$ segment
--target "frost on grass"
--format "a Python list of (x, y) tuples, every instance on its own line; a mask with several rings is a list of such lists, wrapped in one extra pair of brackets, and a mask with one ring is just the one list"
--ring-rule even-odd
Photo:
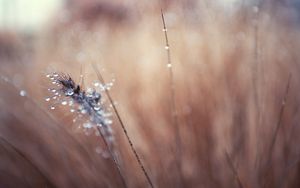
[(61, 73), (53, 73), (47, 75), (51, 82), (54, 87), (47, 90), (51, 93), (51, 96), (44, 99), (48, 102), (51, 102), (50, 110), (55, 110), (59, 106), (67, 106), (72, 114), (76, 114), (74, 116), (73, 122), (84, 119), (84, 122), (79, 126), (84, 129), (86, 134), (89, 135), (91, 131), (95, 131), (96, 133), (100, 130), (105, 139), (108, 144), (113, 144), (113, 138), (111, 126), (112, 122), (110, 118), (111, 114), (104, 104), (104, 100), (102, 98), (102, 93), (105, 89), (109, 89), (112, 85), (112, 83), (108, 83), (107, 86), (97, 82), (93, 84), (95, 88), (88, 88), (85, 90), (79, 85), (75, 83), (71, 77), (65, 74)]

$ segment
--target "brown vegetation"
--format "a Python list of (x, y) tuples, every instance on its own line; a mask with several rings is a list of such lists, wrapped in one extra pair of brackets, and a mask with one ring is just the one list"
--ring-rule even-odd
[[(300, 170), (299, 155), (299, 124), (300, 86), (298, 52), (300, 46), (299, 35), (299, 25), (294, 9), (286, 4), (267, 1), (258, 5), (244, 5), (230, 11), (209, 1), (187, 1), (180, 4), (167, 2), (163, 4), (139, 1), (129, 5), (102, 3), (87, 5), (78, 5), (60, 12), (46, 31), (41, 33), (36, 48), (33, 61), (23, 70), (19, 64), (15, 64), (11, 70), (5, 72), (5, 76), (10, 77), (10, 72), (21, 72), (24, 84), (18, 87), (27, 91), (29, 97), (21, 97), (14, 84), (0, 81), (0, 154), (0, 186), (8, 187), (121, 187), (121, 180), (113, 161), (96, 153), (95, 148), (102, 140), (95, 136), (86, 136), (83, 132), (75, 130), (71, 115), (66, 108), (50, 111), (44, 99), (47, 95), (47, 81), (44, 74), (52, 69), (71, 74), (78, 82), (81, 66), (84, 74), (84, 83), (87, 87), (97, 78), (92, 63), (97, 64), (106, 81), (116, 78), (115, 84), (110, 92), (129, 135), (155, 187), (299, 187)], [(147, 187), (148, 184), (130, 148), (117, 119), (115, 115), (112, 128), (115, 132), (116, 147), (120, 155), (121, 167), (128, 187)], [(178, 119), (180, 138), (180, 163), (176, 157), (178, 146), (172, 113), (170, 81), (162, 22), (160, 15), (160, 7), (164, 8), (169, 40), (174, 80), (175, 103)], [(70, 19), (58, 19), (68, 14)], [(2, 63), (0, 67), (9, 66)]]

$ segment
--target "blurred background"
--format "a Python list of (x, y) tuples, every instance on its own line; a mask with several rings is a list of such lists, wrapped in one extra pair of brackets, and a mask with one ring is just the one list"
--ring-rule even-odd
[(23, 1), (15, 0), (11, 1), (5, 0), (1, 0), (1, 26), (2, 30), (9, 30), (23, 32), (36, 32), (40, 30), (55, 13), (65, 2), (57, 0), (49, 1), (51, 0), (41, 2), (39, 1)]
[[(45, 75), (55, 71), (70, 75), (76, 83), (80, 84), (80, 74), (84, 79), (82, 89), (90, 88), (98, 80), (92, 64), (96, 64), (105, 81), (115, 83), (110, 91), (119, 113), (154, 187), (244, 187), (300, 187), (300, 154), (299, 139), (300, 71), (299, 53), (300, 45), (300, 0), (157, 0), (151, 1), (139, 0), (0, 0), (0, 187), (150, 187), (149, 183), (140, 168), (115, 115), (111, 116), (113, 123), (111, 127), (115, 136), (114, 145), (126, 184), (123, 184), (117, 168), (107, 152), (99, 135), (84, 130), (80, 122), (72, 122), (77, 116), (71, 113), (69, 107), (58, 105), (55, 110), (50, 110), (51, 103), (44, 100), (50, 96), (48, 89), (52, 87)], [(170, 46), (166, 49), (161, 10), (164, 14)], [(167, 50), (170, 50), (171, 67), (168, 63)]]

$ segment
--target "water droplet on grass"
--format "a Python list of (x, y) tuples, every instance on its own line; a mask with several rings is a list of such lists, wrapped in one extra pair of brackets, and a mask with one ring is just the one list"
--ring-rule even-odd
[(65, 94), (65, 95), (70, 96), (74, 94), (74, 93), (73, 89), (70, 89), (66, 91)]
[(27, 94), (25, 90), (21, 90), (20, 93), (21, 96), (26, 96), (26, 94)]
[(88, 129), (93, 127), (92, 123), (85, 123), (84, 122), (83, 127)]

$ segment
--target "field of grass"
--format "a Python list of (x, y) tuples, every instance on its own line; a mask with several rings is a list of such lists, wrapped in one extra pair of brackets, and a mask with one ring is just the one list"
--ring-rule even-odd
[[(300, 61), (300, 23), (296, 0), (236, 1), (226, 5), (217, 1), (164, 1), (114, 1), (74, 1), (57, 11), (47, 26), (34, 35), (26, 36), (7, 31), (0, 32), (0, 187), (164, 187), (254, 188), (291, 188), (300, 186), (300, 130)], [(85, 94), (99, 82), (114, 83), (109, 89), (97, 90), (102, 95), (103, 108), (109, 112), (112, 123), (108, 126), (114, 138), (108, 141), (113, 145), (108, 148), (106, 137), (96, 128), (84, 128), (84, 122), (92, 121), (89, 113), (81, 117), (80, 113), (70, 113), (71, 105), (62, 105), (63, 100), (58, 100), (58, 104), (44, 100), (52, 94), (47, 90), (54, 86), (46, 76), (55, 72), (69, 75)], [(78, 99), (64, 97), (78, 104)], [(161, 8), (165, 17), (162, 21)]]

